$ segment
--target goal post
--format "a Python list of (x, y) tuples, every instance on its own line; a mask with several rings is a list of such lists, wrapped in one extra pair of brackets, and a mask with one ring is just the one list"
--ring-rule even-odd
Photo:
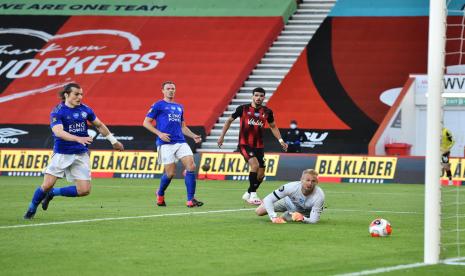
[(441, 218), (440, 214), (441, 208), (440, 202), (441, 198), (440, 175), (440, 137), (442, 121), (442, 111), (441, 113), (445, 56), (446, 17), (447, 11), (446, 4), (446, 0), (430, 0), (429, 17), (428, 58), (428, 83), (426, 147), (425, 188), (424, 242), (424, 263), (429, 264), (436, 264), (439, 262), (440, 250), (440, 228)]

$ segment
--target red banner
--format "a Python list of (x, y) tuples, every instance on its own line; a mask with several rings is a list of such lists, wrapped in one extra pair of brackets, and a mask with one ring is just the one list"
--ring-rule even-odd
[[(39, 29), (25, 28), (4, 28), (0, 33), (3, 45), (0, 45), (0, 78), (11, 83), (0, 95), (1, 124), (48, 124), (50, 110), (59, 102), (56, 93), (66, 82), (78, 82), (84, 88), (84, 102), (93, 108), (99, 118), (109, 125), (141, 125), (148, 109), (153, 102), (162, 98), (160, 83), (166, 80), (173, 80), (177, 85), (176, 100), (185, 106), (185, 118), (188, 125), (203, 126), (208, 130), (212, 125), (282, 28), (282, 17), (160, 17), (72, 16), (54, 34)], [(24, 45), (24, 39), (44, 41), (44, 46), (38, 49)], [(30, 22), (36, 19), (32, 16), (20, 16), (24, 26), (31, 26)]]

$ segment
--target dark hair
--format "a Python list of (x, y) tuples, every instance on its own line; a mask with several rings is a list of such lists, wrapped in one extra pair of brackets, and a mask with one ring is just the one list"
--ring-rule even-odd
[(256, 92), (263, 93), (265, 96), (266, 92), (265, 89), (261, 87), (257, 87), (253, 89), (252, 94), (254, 94)]
[(62, 88), (64, 89), (58, 92), (59, 97), (64, 101), (66, 99), (64, 95), (64, 94), (68, 94), (71, 93), (72, 89), (72, 88), (81, 89), (80, 85), (79, 85), (76, 83), (68, 83)]
[(164, 89), (164, 86), (168, 84), (173, 84), (174, 85), (176, 84), (172, 81), (164, 81), (161, 86), (162, 89)]

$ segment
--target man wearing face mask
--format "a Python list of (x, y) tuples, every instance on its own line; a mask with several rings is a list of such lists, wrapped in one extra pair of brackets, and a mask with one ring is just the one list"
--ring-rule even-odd
[(301, 143), (307, 140), (306, 139), (304, 132), (298, 129), (296, 120), (291, 120), (290, 125), (290, 129), (285, 132), (283, 136), (283, 137), (285, 141), (288, 145), (288, 152), (295, 153), (300, 153), (301, 151)]

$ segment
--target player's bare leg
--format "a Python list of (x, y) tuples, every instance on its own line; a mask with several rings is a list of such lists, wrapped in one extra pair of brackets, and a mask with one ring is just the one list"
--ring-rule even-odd
[(86, 196), (90, 194), (91, 188), (91, 182), (88, 180), (76, 180), (77, 193), (79, 197)]
[(55, 196), (76, 197), (86, 196), (90, 194), (91, 188), (91, 184), (90, 180), (76, 180), (75, 183), (77, 185), (66, 186), (68, 187), (55, 188), (53, 187), (56, 181), (56, 176), (54, 182), (52, 176), (51, 180), (54, 184), (43, 184), (44, 189), (49, 189), (42, 203), (42, 208), (45, 212), (48, 209), (50, 202)]

